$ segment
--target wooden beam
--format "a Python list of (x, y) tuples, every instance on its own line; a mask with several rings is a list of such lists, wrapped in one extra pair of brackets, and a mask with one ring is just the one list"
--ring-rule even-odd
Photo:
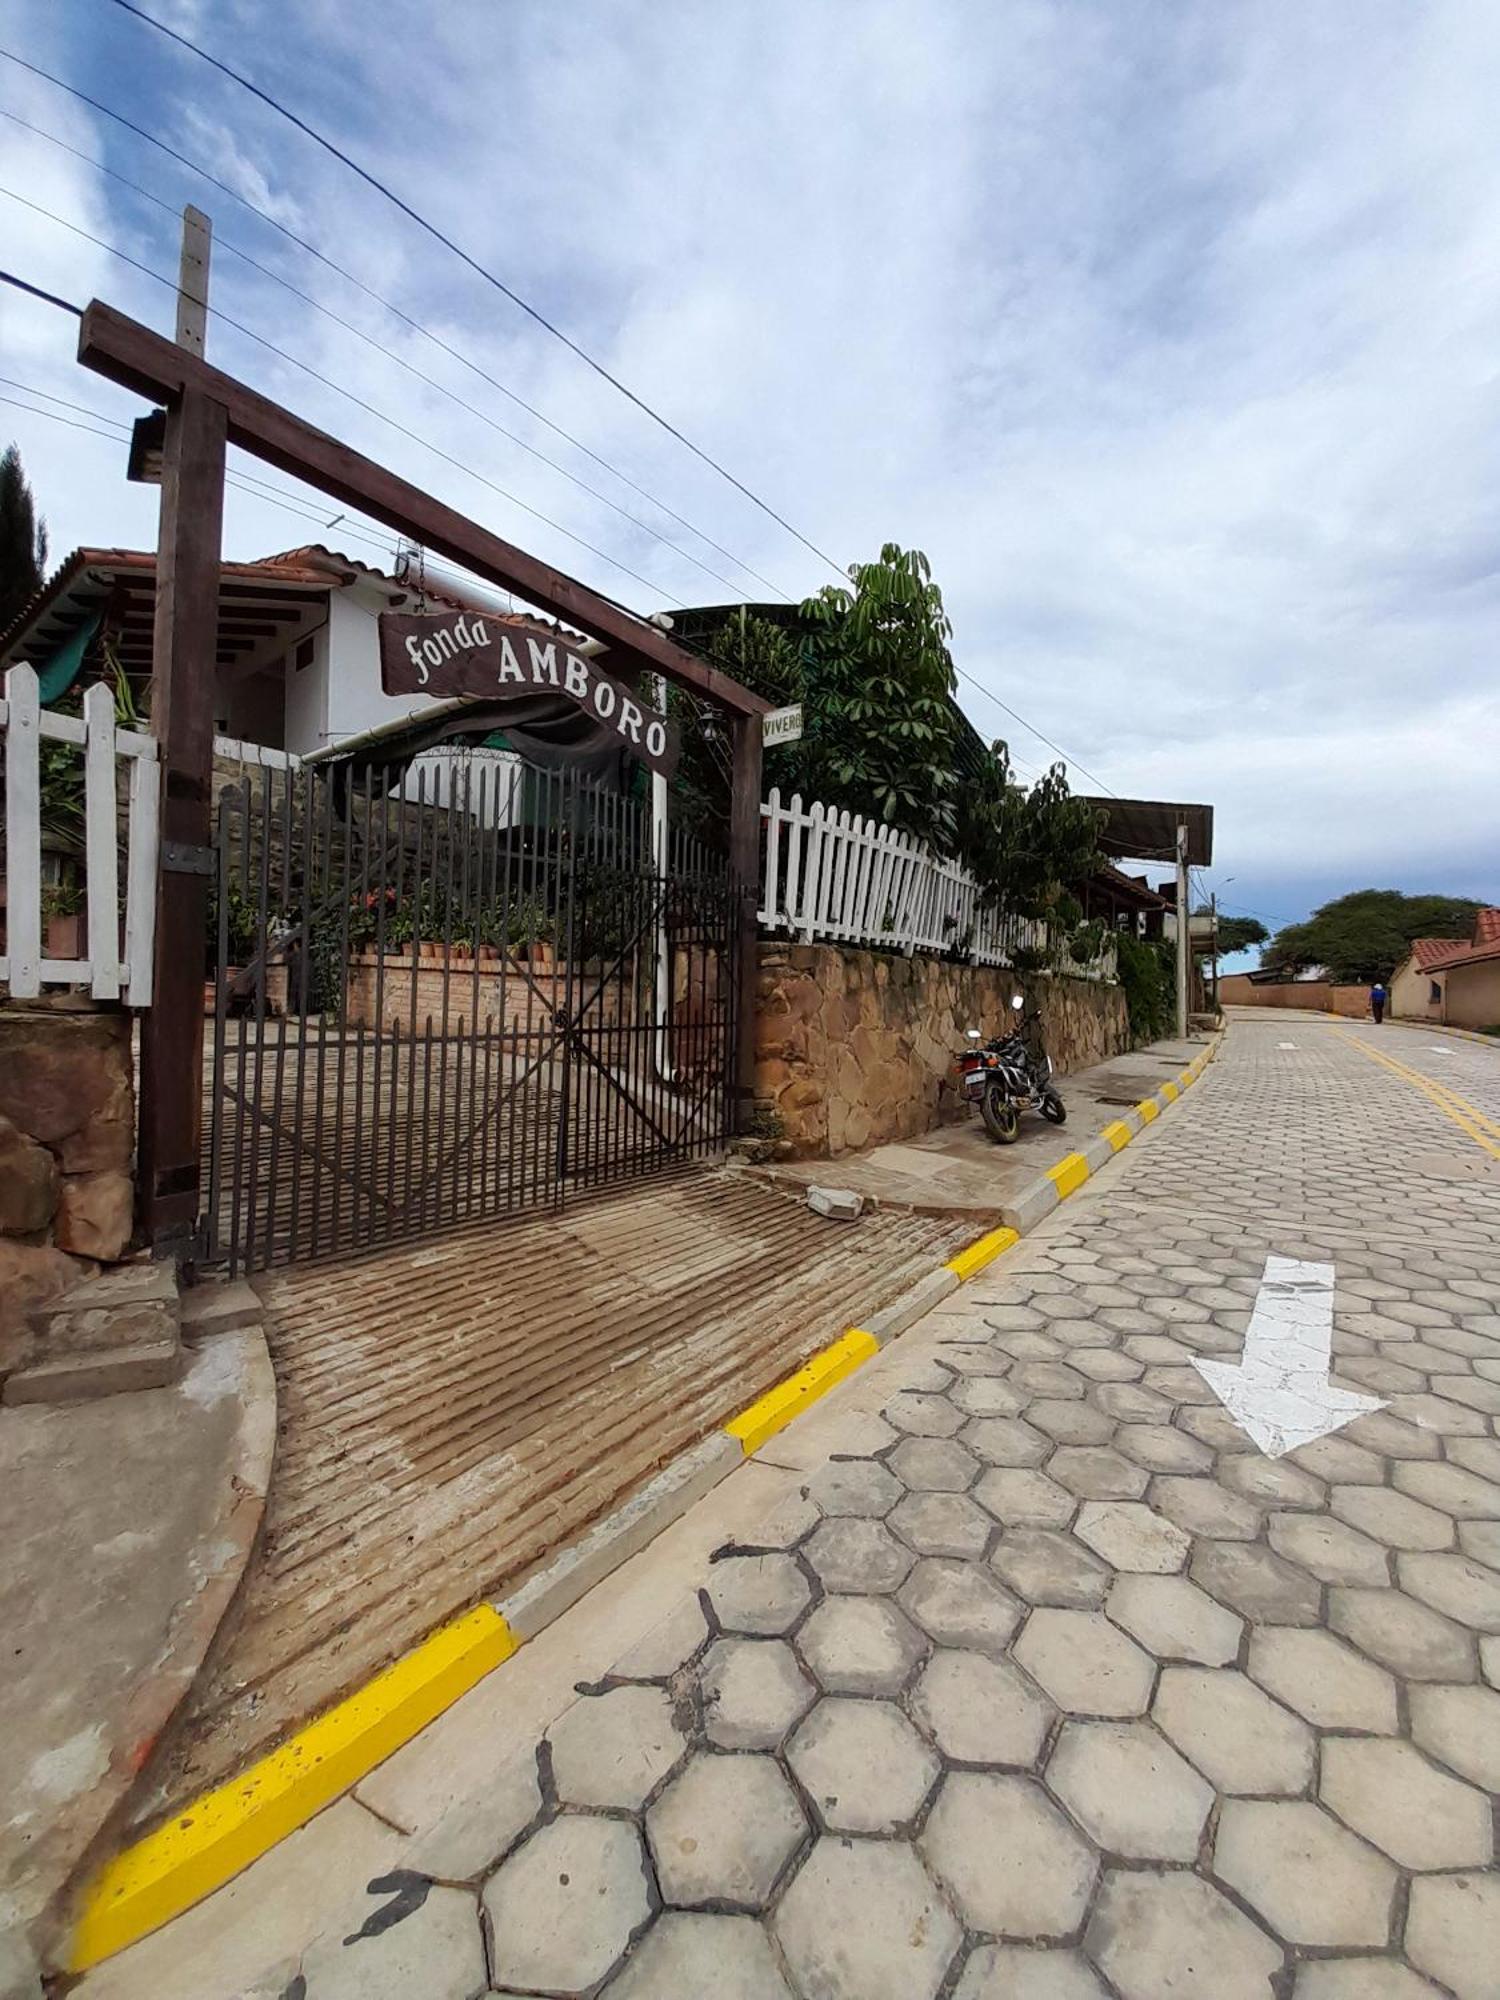
[(737, 900), (738, 975), (735, 1064), (737, 1131), (745, 1132), (753, 1108), (756, 1070), (755, 1023), (758, 982), (758, 912), (760, 881), (761, 782), (763, 753), (762, 726), (759, 715), (739, 715), (732, 719), (732, 784), (730, 826), (730, 881)]
[(207, 664), (215, 658), (227, 423), (225, 406), (190, 387), (168, 409), (161, 494), (153, 651), (152, 729), (162, 749), (161, 850), (152, 1003), (141, 1019), (141, 1080), (137, 1183), (142, 1225), (157, 1254), (189, 1255), (199, 1214), (205, 925), (210, 847), (214, 677)]
[(519, 549), (388, 470), (114, 309), (94, 300), (82, 315), (78, 358), (84, 366), (160, 404), (193, 392), (224, 407), (229, 441), (271, 464), (601, 641), (617, 655), (613, 667), (627, 662), (664, 674), (673, 682), (716, 700), (732, 714), (757, 718), (773, 705), (671, 640), (665, 632)]

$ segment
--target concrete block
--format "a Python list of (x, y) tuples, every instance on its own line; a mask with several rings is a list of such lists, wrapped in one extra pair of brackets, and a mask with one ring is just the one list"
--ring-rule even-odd
[(496, 1607), (520, 1639), (531, 1639), (663, 1531), (745, 1460), (739, 1441), (723, 1432), (716, 1432), (692, 1450), (683, 1454), (577, 1543), (528, 1579), (518, 1590)]
[(1078, 1151), (1087, 1164), (1091, 1175), (1096, 1173), (1114, 1157), (1114, 1149), (1107, 1139), (1100, 1137), (1092, 1140), (1081, 1146)]
[(956, 1273), (946, 1268), (940, 1268), (927, 1276), (888, 1306), (865, 1321), (864, 1328), (882, 1346), (911, 1326), (934, 1306), (957, 1289), (960, 1281)]
[(824, 1188), (813, 1186), (808, 1189), (807, 1203), (813, 1211), (830, 1219), (853, 1220), (860, 1216), (864, 1205), (862, 1196), (853, 1190)]
[(264, 1303), (247, 1282), (240, 1280), (225, 1284), (205, 1284), (191, 1287), (181, 1297), (180, 1320), (183, 1333), (188, 1336), (202, 1336), (234, 1330), (261, 1323), (264, 1313)]
[(6, 1377), (2, 1401), (8, 1405), (75, 1401), (130, 1391), (163, 1387), (175, 1382), (182, 1372), (183, 1358), (180, 1342), (175, 1337), (118, 1348), (100, 1349), (39, 1361)]
[(1019, 1191), (1011, 1203), (1004, 1205), (1001, 1211), (1003, 1222), (1023, 1235), (1033, 1228), (1059, 1204), (1060, 1197), (1055, 1183), (1043, 1175)]

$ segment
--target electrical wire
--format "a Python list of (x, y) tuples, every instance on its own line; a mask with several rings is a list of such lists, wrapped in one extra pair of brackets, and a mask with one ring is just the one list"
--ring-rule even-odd
[[(504, 438), (731, 591), (738, 592), (740, 585), (589, 483), (432, 376), (224, 236), (215, 235), (214, 246), (229, 253), (395, 365), (482, 422)], [(29, 132), (77, 158), (174, 218), (179, 214), (174, 205), (132, 179), (1, 105), (0, 114)]]
[[(452, 454), (235, 318), (211, 304), (205, 309), (221, 323), (254, 341), (281, 360), (298, 369), (439, 458), (638, 583), (654, 597), (664, 596), (681, 609), (681, 601), (653, 582)], [(176, 294), (179, 280), (158, 270), (10, 188), (0, 185), (0, 194), (101, 249)]]
[(258, 99), (370, 186), (586, 364), (594, 372), (806, 548), (843, 577), (843, 568), (775, 509), (639, 395), (543, 313), (390, 187), (274, 96), (200, 44), (126, 0), (112, 0), (120, 9), (184, 48)]
[[(216, 189), (458, 363), (692, 535), (782, 599), (789, 594), (565, 428), (476, 363), (467, 354), (401, 308), (220, 177), (143, 126), (14, 51), (0, 46), (0, 56), (103, 115)], [(4, 114), (87, 162), (91, 157), (8, 110)], [(124, 178), (96, 160), (89, 163), (123, 182)]]

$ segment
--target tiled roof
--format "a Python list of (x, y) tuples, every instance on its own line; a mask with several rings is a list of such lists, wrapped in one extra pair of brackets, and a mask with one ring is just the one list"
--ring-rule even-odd
[(1474, 961), (1500, 959), (1500, 908), (1489, 906), (1478, 910), (1472, 936), (1466, 940), (1425, 940), (1419, 942), (1443, 947), (1438, 954), (1418, 961), (1426, 971), (1451, 970)]
[(1411, 952), (1419, 967), (1425, 969), (1434, 962), (1448, 955), (1454, 950), (1456, 941), (1451, 938), (1419, 938), (1412, 941)]

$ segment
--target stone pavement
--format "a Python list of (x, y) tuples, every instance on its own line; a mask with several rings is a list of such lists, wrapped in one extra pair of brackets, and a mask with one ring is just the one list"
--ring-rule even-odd
[[(275, 1854), (201, 1908), (82, 1981), (79, 2000), (251, 1995), (256, 2000), (460, 2000), (483, 1993), (676, 2000), (1498, 2000), (1500, 1888), (1494, 1842), (1500, 1756), (1500, 1162), (1478, 1143), (1500, 1051), (1443, 1077), (1479, 1114), (1466, 1123), (1357, 1046), (1377, 1031), (1281, 1019), (1237, 1023), (1200, 1087), (1015, 1250), (942, 1306), (767, 1453), (793, 1474), (771, 1515), (718, 1547), (689, 1590), (611, 1646), (612, 1669), (583, 1681), (535, 1736), (505, 1725), (508, 1665), (456, 1710), (296, 1838), (295, 1928), (268, 1891)], [(1383, 1405), (1278, 1459), (1257, 1450), (1193, 1364), (1239, 1359), (1270, 1255), (1333, 1266), (1335, 1381)]]

